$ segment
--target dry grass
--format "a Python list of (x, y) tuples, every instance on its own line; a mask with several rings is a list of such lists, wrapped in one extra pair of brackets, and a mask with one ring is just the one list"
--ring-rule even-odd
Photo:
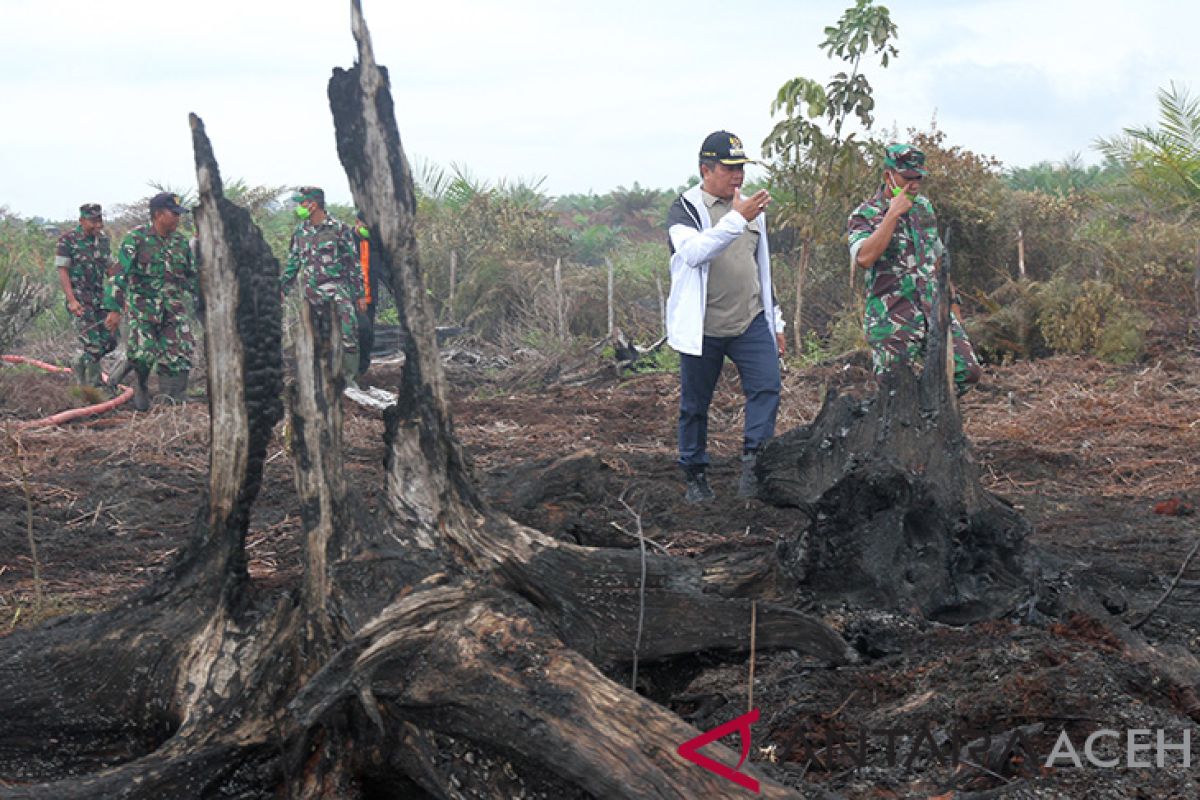
[(977, 451), (999, 448), (1026, 448), (1054, 463), (1070, 467), (1059, 471), (1055, 481), (1057, 491), (1131, 500), (1185, 495), (1196, 490), (1200, 476), (1200, 378), (1192, 368), (1166, 368), (1161, 360), (1150, 366), (1115, 368), (1090, 358), (1058, 357), (1017, 364), (989, 376), (994, 391), (969, 394), (964, 409), (967, 431)]

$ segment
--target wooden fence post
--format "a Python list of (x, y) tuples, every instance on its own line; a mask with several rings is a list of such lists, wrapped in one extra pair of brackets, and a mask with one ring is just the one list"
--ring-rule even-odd
[(1025, 247), (1022, 228), (1018, 228), (1017, 232), (1018, 244), (1018, 267), (1019, 277), (1023, 282), (1026, 278)]
[(614, 329), (614, 277), (615, 269), (612, 260), (606, 256), (605, 260), (607, 268), (607, 335), (611, 339)]
[(557, 314), (558, 332), (560, 339), (566, 339), (567, 335), (567, 329), (565, 315), (565, 300), (563, 292), (561, 265), (561, 258), (557, 258), (554, 267), (554, 281), (556, 298)]
[(660, 333), (665, 336), (667, 332), (666, 317), (666, 298), (664, 294), (661, 277), (657, 271), (654, 274), (657, 291), (660, 315)]

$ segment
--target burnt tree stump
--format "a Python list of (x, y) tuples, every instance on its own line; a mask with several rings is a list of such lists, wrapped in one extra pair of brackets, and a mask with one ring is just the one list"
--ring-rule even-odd
[(782, 562), (798, 582), (823, 600), (837, 599), (916, 613), (931, 619), (958, 624), (1004, 616), (1036, 602), (1040, 584), (1038, 559), (1026, 542), (1031, 526), (1012, 506), (983, 488), (964, 433), (951, 378), (946, 270), (939, 270), (939, 301), (931, 329), (926, 365), (919, 376), (905, 364), (883, 376), (877, 396), (864, 402), (830, 392), (813, 423), (776, 438), (765, 447), (756, 466), (762, 485), (760, 499), (781, 507), (796, 507), (808, 517), (809, 526), (782, 547)]

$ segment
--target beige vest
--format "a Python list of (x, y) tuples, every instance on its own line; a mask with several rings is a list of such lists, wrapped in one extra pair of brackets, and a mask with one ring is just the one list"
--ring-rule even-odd
[[(757, 218), (748, 224), (744, 232), (721, 253), (710, 261), (703, 334), (710, 336), (731, 337), (744, 333), (756, 316), (763, 311), (760, 282), (755, 254), (760, 238), (759, 220)], [(714, 226), (731, 210), (731, 203), (703, 191), (702, 195)]]

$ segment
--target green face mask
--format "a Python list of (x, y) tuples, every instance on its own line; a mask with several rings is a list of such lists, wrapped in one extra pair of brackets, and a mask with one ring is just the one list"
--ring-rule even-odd
[(357, 229), (359, 236), (364, 239), (369, 239), (369, 229), (365, 226), (359, 226)]
[(302, 205), (296, 206), (295, 213), (296, 217), (301, 220), (307, 220), (311, 215), (310, 209)]

